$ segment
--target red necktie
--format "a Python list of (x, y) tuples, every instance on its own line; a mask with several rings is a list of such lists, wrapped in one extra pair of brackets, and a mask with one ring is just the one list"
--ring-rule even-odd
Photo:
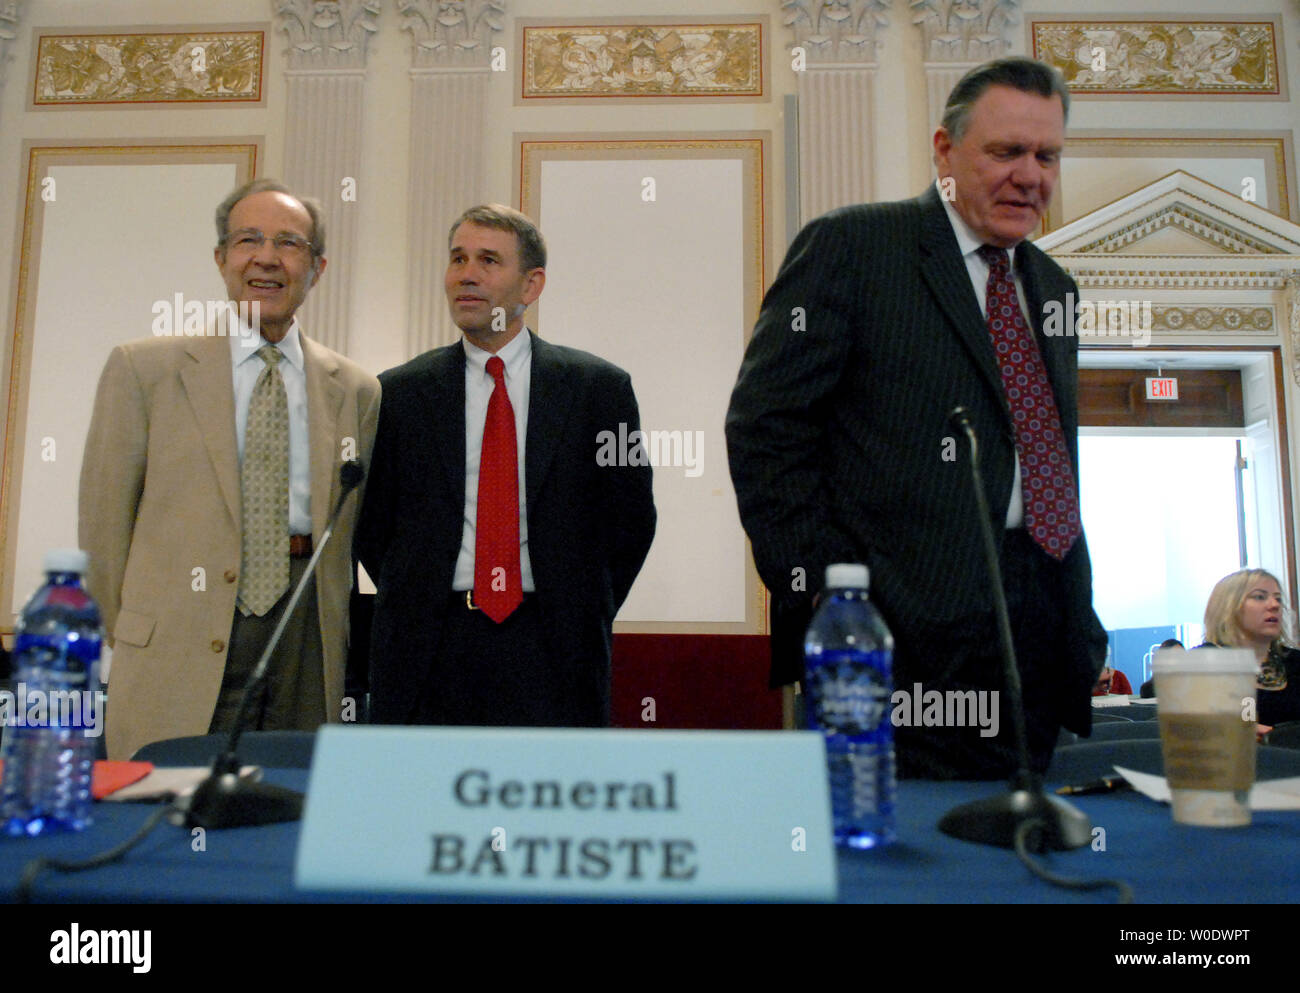
[(503, 622), (522, 601), (519, 518), (518, 459), (514, 415), (504, 380), (504, 362), (495, 355), (485, 365), (495, 382), (486, 417), (479, 472), (476, 529), (474, 603), (497, 624)]
[(1073, 468), (1052, 390), (1041, 355), (1021, 309), (1005, 249), (984, 244), (978, 252), (990, 267), (986, 293), (987, 324), (995, 349), (1015, 431), (1020, 462), (1025, 525), (1035, 542), (1054, 558), (1063, 559), (1081, 532)]

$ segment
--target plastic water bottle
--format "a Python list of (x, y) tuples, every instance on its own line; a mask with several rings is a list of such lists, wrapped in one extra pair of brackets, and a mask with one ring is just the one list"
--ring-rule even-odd
[(866, 565), (840, 564), (828, 566), (823, 598), (805, 636), (805, 689), (809, 727), (825, 735), (836, 844), (864, 850), (894, 841), (895, 765), (892, 724), (889, 717), (892, 677), (893, 637), (868, 598), (869, 573)]
[(91, 824), (91, 782), (97, 735), (103, 728), (98, 705), (99, 665), (103, 631), (99, 609), (81, 583), (89, 558), (80, 550), (54, 550), (45, 555), (46, 583), (29, 599), (15, 626), (14, 675), (15, 683), (4, 750), (3, 785), (0, 789), (0, 821), (8, 835), (36, 835), (58, 829), (80, 830)]

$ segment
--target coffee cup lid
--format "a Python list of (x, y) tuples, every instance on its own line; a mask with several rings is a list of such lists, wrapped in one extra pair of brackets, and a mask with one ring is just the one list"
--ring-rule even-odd
[(1249, 648), (1202, 647), (1189, 651), (1182, 648), (1172, 647), (1159, 650), (1155, 656), (1152, 668), (1153, 674), (1168, 673), (1254, 673), (1259, 669), (1253, 650)]

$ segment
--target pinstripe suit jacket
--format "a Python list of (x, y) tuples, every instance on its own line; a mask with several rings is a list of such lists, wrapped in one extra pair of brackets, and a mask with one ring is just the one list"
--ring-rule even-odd
[[(773, 595), (773, 685), (801, 678), (801, 638), (829, 562), (865, 562), (871, 569), (872, 594), (900, 644), (920, 646), (939, 635), (973, 630), (992, 610), (966, 450), (947, 419), (958, 404), (970, 410), (995, 528), (1002, 528), (1013, 485), (1015, 448), (1011, 417), (983, 315), (936, 189), (912, 200), (841, 208), (813, 221), (799, 233), (767, 295), (733, 393), (726, 423), (730, 465), (741, 514), (761, 576)], [(1061, 723), (1085, 731), (1090, 725), (1089, 692), (1104, 653), (1104, 634), (1091, 607), (1091, 571), (1086, 542), (1080, 539), (1063, 562), (1066, 595), (1061, 617), (1072, 651), (1058, 694)], [(1067, 274), (1032, 244), (1024, 243), (1015, 252), (1027, 303), (1073, 457), (1077, 467), (1077, 338), (1042, 334), (1044, 304), (1078, 290)], [(897, 685), (943, 678), (945, 659), (934, 658), (932, 672), (896, 672)]]

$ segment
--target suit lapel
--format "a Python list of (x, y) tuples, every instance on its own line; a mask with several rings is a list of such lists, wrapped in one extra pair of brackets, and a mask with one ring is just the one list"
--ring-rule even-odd
[(919, 198), (923, 214), (920, 244), (922, 276), (948, 319), (948, 323), (966, 349), (984, 381), (997, 398), (1010, 419), (1000, 372), (997, 366), (984, 317), (980, 312), (969, 273), (963, 260), (953, 231), (936, 189), (932, 187)]
[(332, 503), (337, 487), (337, 468), (342, 462), (342, 449), (336, 450), (338, 421), (345, 391), (337, 379), (339, 368), (335, 356), (308, 339), (299, 328), (299, 340), (303, 350), (307, 400), (312, 529), (314, 540), (320, 539), (332, 510)]
[(180, 377), (214, 470), (220, 491), (232, 521), (238, 526), (241, 520), (241, 494), (235, 421), (232, 362), (229, 340), (225, 335), (214, 333), (190, 340), (185, 350), (191, 361), (181, 370)]
[[(429, 354), (430, 370), (421, 385), (421, 399), (434, 440), (432, 462), (430, 469), (431, 491), (444, 494), (456, 509), (458, 521), (463, 515), (465, 499), (466, 430), (465, 411), (465, 386), (466, 362), (463, 343), (458, 342), (453, 345), (438, 349)], [(435, 479), (440, 481), (439, 485), (432, 485)]]
[[(525, 465), (526, 506), (530, 511), (536, 506), (543, 482), (552, 464), (558, 446), (565, 437), (565, 424), (573, 407), (570, 385), (571, 373), (562, 361), (557, 350), (530, 331), (532, 349), (530, 395), (526, 436)], [(566, 438), (566, 444), (582, 443), (582, 439)], [(595, 438), (591, 440), (594, 452)]]

